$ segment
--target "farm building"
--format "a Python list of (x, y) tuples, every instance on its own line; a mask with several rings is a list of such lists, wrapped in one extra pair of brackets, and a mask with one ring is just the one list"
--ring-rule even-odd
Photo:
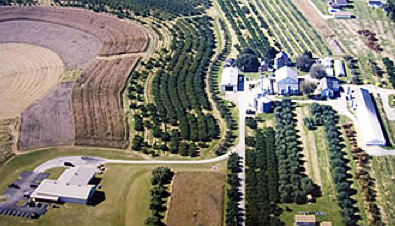
[(277, 69), (282, 68), (280, 67), (288, 66), (290, 60), (288, 56), (285, 52), (281, 52), (277, 54), (274, 61), (274, 67)]
[(279, 69), (275, 71), (275, 77), (277, 85), (277, 93), (282, 95), (286, 95), (299, 94), (299, 87), (298, 76), (297, 71), (294, 70), (287, 66), (286, 66)]
[(332, 7), (333, 8), (339, 8), (347, 6), (348, 3), (347, 0), (328, 0), (328, 6)]
[(316, 226), (316, 219), (315, 215), (300, 215), (298, 214), (294, 216), (295, 225), (306, 226)]
[(41, 200), (55, 202), (73, 203), (82, 204), (86, 204), (95, 191), (96, 186), (89, 184), (94, 177), (97, 170), (96, 166), (92, 166), (90, 167), (77, 167), (68, 169), (56, 180), (44, 179), (37, 188), (37, 189), (33, 191), (31, 197), (34, 201)]
[(262, 94), (259, 94), (254, 97), (254, 99), (253, 106), (255, 107), (258, 113), (270, 113), (271, 111), (271, 101), (266, 95)]
[(222, 72), (221, 83), (221, 90), (224, 91), (237, 91), (238, 79), (238, 69), (234, 67), (224, 67)]
[(371, 95), (367, 89), (359, 88), (357, 94), (357, 115), (359, 124), (361, 127), (360, 131), (361, 131), (366, 145), (379, 146), (386, 146), (386, 141), (384, 136), (382, 130), (380, 123), (378, 119), (377, 112)]
[(337, 95), (340, 89), (339, 82), (339, 80), (333, 77), (325, 77), (320, 80), (321, 92), (321, 98), (332, 98), (336, 96), (334, 95)]
[(346, 74), (343, 62), (340, 60), (335, 60), (334, 63), (335, 76), (338, 77), (346, 76)]
[(234, 67), (236, 64), (236, 59), (232, 58), (228, 58), (225, 62), (224, 67)]
[(383, 4), (381, 1), (373, 0), (375, 1), (368, 1), (368, 5), (372, 8), (382, 8)]
[(324, 221), (320, 222), (319, 226), (332, 226), (332, 222), (328, 221)]
[(269, 70), (269, 66), (268, 62), (264, 61), (262, 61), (259, 69), (260, 72), (265, 72)]
[(343, 11), (339, 11), (341, 12), (334, 12), (333, 14), (335, 19), (348, 19), (352, 18), (352, 13)]

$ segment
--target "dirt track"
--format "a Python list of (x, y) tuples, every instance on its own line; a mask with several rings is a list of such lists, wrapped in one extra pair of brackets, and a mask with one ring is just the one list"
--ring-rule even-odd
[(128, 143), (128, 133), (126, 125), (126, 121), (120, 94), (128, 77), (131, 70), (139, 59), (130, 57), (113, 60), (96, 60), (90, 64), (86, 70), (82, 73), (81, 77), (77, 80), (72, 93), (72, 106), (75, 125), (76, 145), (99, 146), (121, 148), (125, 148)]
[(170, 207), (167, 213), (166, 221), (166, 225), (171, 226), (202, 226), (200, 225), (209, 226), (216, 226), (221, 225), (223, 197), (224, 181), (224, 175), (219, 173), (177, 173), (173, 180), (170, 204)]
[(58, 84), (60, 78), (64, 71), (65, 67), (62, 61), (58, 55), (48, 49), (27, 44), (16, 44), (9, 43), (0, 45), (0, 56), (8, 56), (6, 57), (1, 57), (0, 64), (0, 118), (12, 118), (19, 114), (33, 103), (42, 97)]
[(21, 122), (20, 137), (18, 143), (19, 150), (27, 150), (39, 148), (63, 145), (71, 145), (74, 139), (74, 126), (72, 120), (70, 105), (70, 96), (73, 83), (61, 83), (56, 88), (43, 98), (23, 112), (21, 116)]
[(36, 21), (20, 20), (13, 21), (0, 22), (0, 43), (8, 42), (27, 43), (44, 47), (50, 49), (59, 55), (68, 67), (72, 69), (83, 68), (87, 66), (98, 54), (102, 45), (98, 38), (85, 32), (56, 24)]

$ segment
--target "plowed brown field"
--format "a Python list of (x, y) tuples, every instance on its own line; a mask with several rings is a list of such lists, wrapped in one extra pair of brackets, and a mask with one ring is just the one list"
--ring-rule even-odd
[(96, 60), (89, 65), (76, 82), (72, 94), (72, 106), (75, 126), (76, 144), (78, 145), (99, 146), (121, 148), (125, 148), (128, 143), (128, 135), (125, 116), (120, 94), (130, 72), (139, 59), (130, 57), (112, 60)]
[(221, 225), (223, 200), (223, 192), (225, 179), (223, 174), (219, 173), (195, 172), (193, 173), (178, 173), (174, 176), (171, 193), (170, 207), (166, 219), (166, 225), (171, 226), (216, 226)]
[(21, 116), (20, 135), (18, 143), (19, 150), (23, 150), (72, 144), (74, 137), (74, 128), (72, 120), (70, 105), (70, 96), (73, 83), (61, 83), (54, 90), (24, 111)]
[(0, 7), (0, 22), (16, 20), (31, 20), (40, 21), (58, 24), (84, 31), (97, 37), (101, 40), (103, 44), (99, 55), (107, 55), (142, 52), (146, 49), (148, 37), (144, 30), (140, 26), (135, 23), (122, 21), (114, 17), (109, 16), (92, 12), (87, 10), (46, 6), (7, 6), (3, 7)]

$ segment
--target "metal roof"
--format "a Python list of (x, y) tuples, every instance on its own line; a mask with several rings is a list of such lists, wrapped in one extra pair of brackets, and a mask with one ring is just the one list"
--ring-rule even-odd
[(221, 80), (221, 85), (228, 85), (237, 86), (238, 80), (238, 69), (235, 67), (226, 67), (224, 68), (223, 68)]
[(384, 146), (386, 143), (385, 137), (384, 137), (380, 123), (378, 119), (377, 112), (371, 95), (368, 90), (361, 88), (358, 89), (357, 104), (358, 102), (357, 111), (357, 115), (359, 123), (361, 127), (361, 131), (363, 135), (366, 145)]
[(298, 81), (298, 77), (297, 71), (294, 70), (287, 66), (285, 66), (275, 71), (275, 76), (277, 84), (278, 83), (283, 80), (287, 78), (291, 78), (293, 80), (297, 82)]

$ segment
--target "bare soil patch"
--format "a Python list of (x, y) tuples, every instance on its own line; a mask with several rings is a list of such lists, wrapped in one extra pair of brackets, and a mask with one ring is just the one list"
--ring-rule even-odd
[(58, 84), (60, 78), (64, 71), (65, 67), (60, 57), (55, 53), (48, 49), (42, 47), (25, 44), (16, 44), (8, 43), (0, 45), (0, 56), (2, 56), (0, 62), (0, 118), (12, 118), (19, 114), (36, 101), (46, 94)]
[(115, 17), (97, 13), (82, 9), (78, 9), (46, 6), (9, 6), (5, 7), (0, 7), (0, 22), (15, 20), (30, 20), (39, 21), (63, 25), (72, 28), (84, 31), (97, 37), (101, 40), (103, 44), (99, 55), (107, 55), (142, 52), (146, 49), (148, 42), (148, 37), (145, 30), (137, 24), (132, 22), (121, 21)]
[(39, 148), (72, 144), (74, 137), (74, 128), (72, 120), (70, 104), (71, 90), (74, 83), (61, 83), (56, 88), (43, 98), (23, 112), (21, 116), (20, 137), (19, 136), (18, 146), (20, 150), (27, 150)]
[(221, 225), (223, 198), (223, 192), (225, 180), (224, 175), (220, 173), (196, 173), (177, 173), (173, 180), (170, 204), (166, 220), (166, 224), (169, 226), (216, 226)]
[(138, 57), (120, 58), (121, 59), (109, 60), (100, 59), (93, 61), (77, 80), (73, 88), (72, 95), (72, 105), (75, 127), (76, 145), (100, 146), (119, 148), (125, 148), (128, 143), (128, 133), (126, 123), (126, 119), (121, 97), (121, 92), (130, 72), (138, 61)]
[(12, 21), (0, 22), (0, 43), (8, 42), (27, 43), (44, 47), (50, 49), (58, 54), (69, 68), (73, 69), (86, 67), (98, 54), (102, 45), (98, 38), (85, 32), (56, 24), (36, 21), (20, 20), (16, 20)]

